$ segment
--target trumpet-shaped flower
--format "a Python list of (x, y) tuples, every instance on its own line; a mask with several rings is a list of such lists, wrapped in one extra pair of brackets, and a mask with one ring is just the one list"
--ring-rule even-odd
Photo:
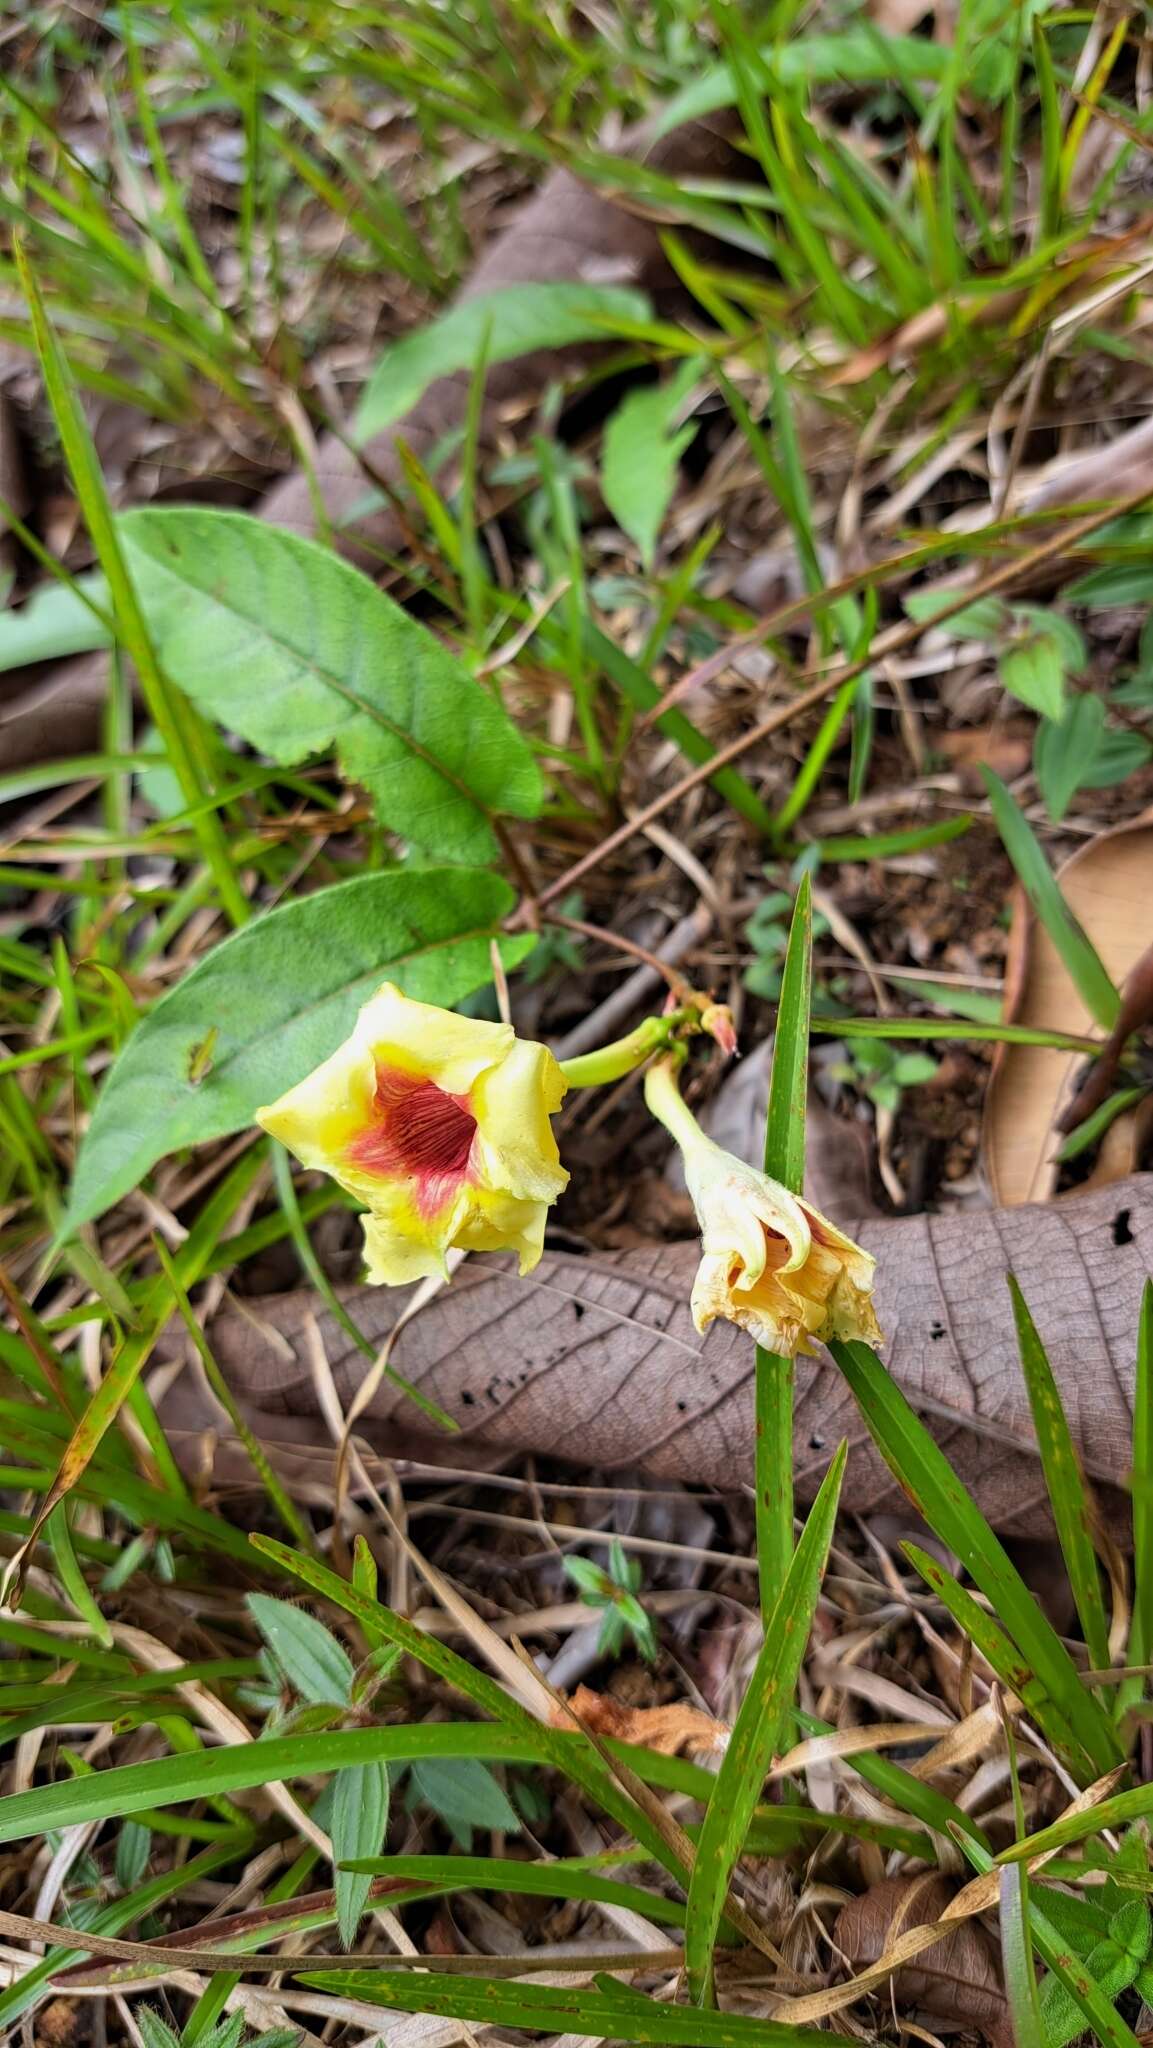
[(814, 1350), (810, 1339), (882, 1341), (872, 1302), (875, 1260), (805, 1200), (709, 1140), (683, 1102), (667, 1062), (650, 1069), (646, 1087), (648, 1104), (681, 1145), (687, 1184), (701, 1228), (702, 1255), (690, 1300), (695, 1323), (702, 1334), (718, 1316), (735, 1323), (769, 1351), (789, 1356)]
[(446, 1251), (516, 1249), (523, 1275), (540, 1259), (548, 1207), (567, 1183), (549, 1120), (565, 1094), (565, 1077), (546, 1046), (516, 1038), (511, 1026), (474, 1020), (411, 999), (387, 983), (361, 1009), (351, 1036), (329, 1059), (277, 1101), (257, 1112), (257, 1122), (291, 1149), (306, 1167), (323, 1169), (365, 1205), (365, 1248), (371, 1282), (399, 1284), (446, 1271)]

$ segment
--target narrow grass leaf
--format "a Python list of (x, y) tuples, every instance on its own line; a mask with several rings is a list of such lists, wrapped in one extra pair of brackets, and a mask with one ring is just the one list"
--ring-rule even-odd
[(793, 1691), (808, 1640), (834, 1524), (847, 1448), (842, 1443), (820, 1489), (791, 1560), (755, 1668), (742, 1702), (706, 1811), (688, 1895), (686, 1919), (686, 1960), (690, 1990), (697, 2004), (711, 2000), (714, 1948), (729, 1884), (793, 1699)]
[(1005, 1982), (1016, 2048), (1049, 2048), (1041, 2013), (1029, 1923), (1029, 1900), (1027, 1875), (1023, 1866), (1009, 1866), (1002, 1871), (1000, 1890), (1000, 1925)]
[(1063, 961), (1087, 1008), (1100, 1026), (1109, 1031), (1116, 1022), (1120, 1006), (1120, 997), (1091, 941), (1067, 905), (1031, 827), (1004, 783), (988, 768), (981, 770), (999, 833), (1027, 897)]
[(560, 1859), (545, 1863), (526, 1863), (506, 1858), (453, 1855), (402, 1855), (361, 1858), (347, 1866), (368, 1875), (413, 1881), (422, 1896), (466, 1890), (492, 1891), (569, 1900), (579, 1899), (634, 1911), (660, 1924), (683, 1925), (684, 1905), (657, 1893), (604, 1876), (580, 1859)]
[(1083, 1757), (1080, 1774), (1088, 1779), (1120, 1761), (1120, 1747), (1108, 1717), (1100, 1703), (1083, 1688), (1076, 1666), (970, 1495), (875, 1353), (863, 1343), (834, 1342), (829, 1348), (853, 1394), (874, 1442), (910, 1500), (939, 1537), (957, 1554), (1074, 1733)]
[(300, 1981), (335, 1996), (354, 1998), (399, 2011), (428, 2013), (472, 2023), (581, 2037), (680, 2048), (851, 2048), (845, 2037), (731, 2013), (714, 2014), (658, 2003), (608, 1979), (593, 1988), (560, 1988), (495, 1978), (434, 1978), (387, 1970), (373, 1971), (357, 1969), (303, 1973)]
[(1090, 1535), (1097, 1517), (1048, 1357), (1014, 1275), (1008, 1276), (1018, 1345), (1053, 1516), (1092, 1667), (1099, 1670), (1110, 1665), (1109, 1630), (1097, 1560)]
[[(811, 877), (806, 873), (801, 878), (793, 909), (776, 1022), (765, 1134), (764, 1171), (796, 1194), (803, 1188), (812, 972)], [(790, 1358), (755, 1347), (755, 1513), (762, 1626), (767, 1634), (792, 1553), (794, 1364)]]
[(1148, 1662), (1153, 1654), (1153, 1280), (1145, 1280), (1139, 1325), (1133, 1421), (1132, 1502), (1134, 1557), (1134, 1605), (1131, 1659), (1137, 1663)]

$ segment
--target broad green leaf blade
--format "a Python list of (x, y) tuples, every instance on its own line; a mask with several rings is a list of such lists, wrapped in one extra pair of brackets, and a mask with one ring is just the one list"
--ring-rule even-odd
[(690, 1991), (698, 2004), (711, 1998), (714, 1947), (729, 1885), (786, 1718), (791, 1710), (796, 1679), (805, 1651), (833, 1530), (847, 1447), (841, 1444), (821, 1487), (791, 1560), (753, 1674), (743, 1698), (702, 1824), (688, 1895), (685, 1949)]
[(541, 779), (533, 754), (496, 699), (438, 639), (355, 568), (319, 544), (235, 511), (169, 509), (136, 510), (118, 519), (119, 533), (162, 668), (200, 708), (284, 767), (335, 746), (345, 775), (366, 787), (382, 823), (429, 854), (460, 862), (487, 861), (498, 851), (491, 819), (500, 814), (533, 817), (541, 805)]
[(601, 481), (605, 503), (619, 526), (638, 546), (645, 568), (651, 570), (660, 531), (674, 490), (680, 458), (693, 435), (692, 425), (673, 430), (680, 410), (700, 373), (700, 360), (689, 359), (664, 383), (630, 391), (609, 421), (604, 434)]
[(114, 635), (93, 605), (107, 609), (110, 602), (106, 581), (99, 571), (78, 578), (71, 584), (55, 581), (34, 592), (20, 608), (0, 611), (0, 672), (109, 646)]
[(1013, 2025), (1015, 2048), (1049, 2048), (1046, 2031), (1042, 2018), (1028, 1922), (1028, 1880), (1023, 1866), (1009, 1866), (1002, 1872), (1000, 1888), (1000, 1922), (1006, 1991)]
[(1001, 680), (1006, 690), (1030, 709), (1051, 720), (1060, 721), (1066, 710), (1065, 671), (1062, 648), (1055, 635), (1040, 631), (1026, 636), (1008, 646), (1001, 655), (999, 666)]
[(910, 1500), (938, 1536), (955, 1552), (1073, 1731), (1083, 1756), (1079, 1773), (1087, 1779), (1116, 1765), (1122, 1756), (1117, 1737), (1100, 1702), (1084, 1689), (1079, 1673), (1057, 1635), (943, 1453), (873, 1351), (861, 1342), (832, 1342), (830, 1351), (852, 1392), (874, 1442)]
[(1085, 693), (1074, 698), (1059, 723), (1048, 717), (1040, 723), (1034, 738), (1033, 757), (1034, 770), (1051, 819), (1057, 824), (1063, 819), (1074, 796), (1092, 772), (1105, 732), (1105, 707), (1098, 697)]
[[(334, 1861), (339, 1865), (377, 1852), (384, 1840), (388, 1824), (390, 1787), (387, 1763), (377, 1762), (352, 1767), (338, 1775), (333, 1792), (330, 1825)], [(335, 1898), (340, 1936), (345, 1948), (352, 1948), (372, 1883), (372, 1876), (339, 1867), (335, 1874)]]
[(430, 1759), (413, 1765), (412, 1781), (423, 1802), (451, 1824), (518, 1833), (522, 1824), (505, 1792), (488, 1768), (477, 1759)]
[(594, 1988), (563, 1988), (484, 1977), (443, 1977), (384, 1969), (378, 1971), (361, 1969), (302, 1973), (300, 1981), (337, 1996), (355, 1998), (399, 2011), (432, 2013), (469, 2022), (541, 2032), (681, 2048), (856, 2048), (845, 2037), (732, 2013), (712, 2014), (656, 2002), (608, 1978)]
[(321, 1622), (305, 1610), (267, 1595), (256, 1593), (247, 1595), (247, 1605), (277, 1666), (302, 1701), (318, 1705), (347, 1704), (351, 1698), (355, 1667), (344, 1648)]
[[(273, 910), (214, 949), (149, 1011), (123, 1050), (105, 1083), (79, 1154), (64, 1229), (71, 1232), (136, 1186), (158, 1158), (185, 1145), (205, 1142), (245, 1127), (257, 1108), (272, 1101), (330, 1055), (351, 1029), (358, 1008), (385, 979), (416, 999), (448, 1007), (491, 979), (491, 942), (498, 939), (505, 964), (513, 967), (531, 950), (532, 938), (502, 938), (499, 927), (516, 900), (509, 885), (493, 874), (467, 869), (402, 869), (362, 876)], [(190, 1065), (213, 1031), (210, 1066), (199, 1080), (190, 1079)]]
[(1095, 1521), (1093, 1506), (1048, 1357), (1014, 1275), (1008, 1276), (1020, 1356), (1055, 1526), (1092, 1666), (1100, 1671), (1110, 1665), (1109, 1627), (1102, 1594), (1099, 1571), (1090, 1533)]
[(612, 338), (614, 332), (651, 319), (651, 309), (646, 294), (621, 287), (565, 281), (556, 283), (526, 282), (470, 298), (388, 348), (370, 373), (356, 416), (354, 436), (360, 444), (399, 420), (418, 402), (434, 379), (473, 369), (482, 351), (489, 366), (543, 349), (555, 349), (577, 342)]
[(989, 768), (981, 770), (1000, 835), (1028, 899), (1060, 955), (1089, 1012), (1106, 1031), (1112, 1029), (1120, 1009), (1120, 997), (1089, 938), (1065, 902), (1034, 833), (1006, 786)]

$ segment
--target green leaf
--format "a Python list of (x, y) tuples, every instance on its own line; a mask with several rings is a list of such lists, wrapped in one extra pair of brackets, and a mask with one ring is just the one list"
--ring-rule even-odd
[(319, 1620), (302, 1608), (264, 1594), (254, 1593), (247, 1595), (247, 1604), (263, 1639), (284, 1676), (302, 1700), (318, 1705), (347, 1704), (351, 1697), (355, 1668), (343, 1647)]
[[(499, 927), (516, 900), (509, 885), (492, 873), (463, 869), (398, 870), (361, 876), (273, 910), (216, 947), (149, 1011), (119, 1056), (102, 1090), (79, 1154), (64, 1228), (71, 1232), (136, 1186), (158, 1158), (185, 1145), (205, 1142), (245, 1127), (259, 1106), (272, 1101), (329, 1056), (351, 1029), (358, 1008), (386, 978), (416, 999), (449, 1007), (491, 979), (491, 940), (498, 939), (505, 964), (513, 967), (532, 949), (532, 937), (503, 938)], [(190, 1064), (215, 1028), (210, 1067), (200, 1080), (190, 1079)]]
[(130, 1893), (136, 1890), (148, 1870), (153, 1836), (149, 1828), (132, 1821), (126, 1821), (120, 1830), (116, 1844), (114, 1870), (117, 1886), (122, 1893)]
[(1092, 769), (1105, 732), (1105, 708), (1099, 698), (1085, 692), (1075, 698), (1059, 723), (1044, 718), (1036, 730), (1033, 749), (1033, 763), (1039, 786), (1051, 819), (1057, 824), (1063, 819), (1076, 792), (1083, 785)]
[(1102, 607), (1121, 605), (1147, 604), (1153, 601), (1153, 566), (1146, 562), (1126, 562), (1103, 566), (1090, 572), (1065, 590), (1064, 598), (1071, 603)]
[(101, 572), (94, 571), (75, 579), (74, 584), (53, 581), (35, 592), (19, 608), (0, 611), (0, 672), (109, 646), (114, 635), (85, 598), (107, 610), (111, 602), (106, 582)]
[(180, 2048), (179, 2039), (155, 2010), (147, 2006), (137, 2008), (136, 2018), (145, 2048)]
[[(635, 1885), (615, 1881), (580, 1859), (556, 1859), (546, 1863), (457, 1855), (403, 1855), (366, 1858), (356, 1866), (369, 1875), (411, 1880), (421, 1896), (461, 1890), (486, 1890), (569, 1900), (580, 1899), (628, 1908), (662, 1924), (681, 1925), (685, 1910), (678, 1902)], [(819, 1830), (823, 1816), (814, 1823)]]
[[(379, 1852), (387, 1831), (390, 1787), (387, 1763), (381, 1762), (355, 1766), (338, 1774), (333, 1790), (330, 1825), (334, 1860), (338, 1865)], [(335, 1875), (335, 1898), (340, 1936), (346, 1948), (352, 1948), (372, 1883), (371, 1876), (338, 1868)]]
[(367, 381), (356, 416), (354, 437), (360, 444), (404, 417), (436, 378), (473, 369), (482, 353), (490, 366), (537, 351), (603, 338), (652, 318), (647, 295), (624, 287), (564, 281), (557, 283), (525, 282), (471, 298), (389, 347), (377, 362)]
[[(766, 44), (758, 54), (765, 91), (789, 85), (839, 81), (883, 81), (887, 87), (903, 75), (913, 80), (942, 79), (947, 75), (951, 53), (943, 46), (932, 45), (920, 37), (885, 34), (870, 24), (836, 33), (797, 37)], [(655, 132), (659, 135), (735, 102), (738, 88), (729, 64), (711, 67), (667, 101), (660, 114)]]
[(729, 1885), (785, 1721), (792, 1708), (794, 1687), (806, 1648), (832, 1535), (847, 1449), (842, 1442), (819, 1491), (789, 1565), (754, 1671), (746, 1690), (706, 1809), (689, 1888), (686, 1915), (685, 1957), (691, 1993), (698, 2004), (711, 2001), (714, 1946)]
[(1000, 1884), (1000, 1922), (1006, 1991), (1013, 2027), (1015, 2048), (1051, 2048), (1041, 2012), (1028, 1919), (1028, 1881), (1024, 1867), (1013, 1866), (1003, 1871)]
[(1028, 899), (1050, 937), (1091, 1015), (1106, 1031), (1111, 1030), (1119, 1014), (1120, 998), (1094, 946), (1065, 902), (1034, 833), (1006, 786), (990, 768), (981, 770), (1000, 835)]
[(392, 1970), (349, 1970), (302, 1973), (300, 1981), (335, 1996), (354, 1998), (398, 2011), (431, 2013), (461, 2020), (528, 2031), (581, 2036), (669, 2048), (858, 2048), (845, 2037), (731, 2012), (711, 2014), (654, 2001), (606, 1978), (596, 1988), (556, 1987), (495, 1977), (443, 1976)]
[(1101, 1705), (1085, 1688), (1067, 1651), (944, 1454), (873, 1351), (861, 1342), (834, 1342), (828, 1347), (850, 1388), (873, 1439), (904, 1492), (937, 1535), (955, 1552), (1072, 1730), (1083, 1755), (1080, 1773), (1087, 1778), (1112, 1768), (1122, 1756), (1116, 1735)]
[(384, 825), (430, 854), (461, 862), (486, 861), (497, 852), (494, 815), (535, 816), (541, 803), (541, 777), (531, 750), (496, 699), (448, 648), (354, 567), (317, 543), (236, 512), (174, 508), (133, 511), (120, 517), (118, 529), (161, 666), (199, 707), (282, 766), (294, 765), (335, 745), (345, 775), (365, 786)]
[(453, 1827), (492, 1829), (515, 1833), (520, 1831), (520, 1820), (503, 1789), (484, 1763), (473, 1759), (443, 1760), (431, 1759), (414, 1764), (411, 1775), (413, 1785), (422, 1800)]
[(676, 484), (679, 462), (696, 429), (690, 423), (675, 431), (677, 416), (701, 371), (700, 359), (689, 359), (666, 382), (629, 392), (607, 424), (604, 436), (601, 481), (605, 503), (619, 526), (638, 546), (645, 568), (651, 569), (661, 527)]
[(1106, 726), (1094, 756), (1082, 778), (1081, 787), (1096, 789), (1113, 787), (1148, 764), (1153, 755), (1153, 743), (1143, 734), (1127, 730), (1119, 730)]
[(1092, 1667), (1105, 1670), (1110, 1663), (1109, 1632), (1097, 1561), (1090, 1535), (1096, 1517), (1049, 1360), (1014, 1275), (1008, 1276), (1020, 1356), (1054, 1521)]
[(1061, 646), (1056, 636), (1047, 632), (1037, 632), (1012, 642), (1002, 651), (999, 660), (999, 674), (1006, 690), (1029, 708), (1050, 719), (1058, 721), (1065, 715), (1065, 665)]
[[(995, 596), (978, 600), (954, 614), (939, 629), (950, 637), (965, 639), (995, 640), (1008, 628), (1011, 616), (1008, 606)], [(946, 593), (937, 588), (909, 594), (905, 600), (905, 611), (913, 621), (930, 621), (941, 609)]]

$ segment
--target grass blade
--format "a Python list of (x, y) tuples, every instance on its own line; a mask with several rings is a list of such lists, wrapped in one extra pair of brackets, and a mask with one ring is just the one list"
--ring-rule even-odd
[(1046, 2034), (1041, 2013), (1029, 1927), (1028, 1880), (1024, 1866), (1009, 1866), (1002, 1872), (1000, 1891), (1000, 1925), (1005, 1982), (1016, 2048), (1047, 2048)]
[(1054, 1520), (1092, 1667), (1101, 1670), (1110, 1664), (1109, 1632), (1096, 1557), (1090, 1535), (1095, 1519), (1092, 1499), (1077, 1455), (1049, 1360), (1014, 1275), (1008, 1276), (1021, 1360)]
[(1111, 1031), (1119, 1015), (1120, 997), (1092, 943), (1066, 903), (1030, 825), (1004, 783), (988, 767), (981, 770), (998, 830), (1030, 905), (1045, 928), (1088, 1010), (1102, 1028)]
[(1143, 1295), (1139, 1328), (1133, 1426), (1132, 1501), (1134, 1556), (1134, 1609), (1130, 1661), (1140, 1664), (1148, 1661), (1153, 1643), (1153, 1281), (1147, 1279)]
[[(803, 1186), (812, 970), (811, 878), (805, 873), (797, 890), (783, 972), (767, 1110), (764, 1157), (765, 1172), (797, 1194)], [(794, 1367), (792, 1359), (755, 1347), (755, 1515), (762, 1624), (767, 1634), (792, 1553), (793, 1501), (792, 1461), (793, 1445)]]
[(593, 1859), (559, 1859), (546, 1863), (522, 1863), (503, 1858), (457, 1855), (401, 1855), (358, 1859), (342, 1867), (361, 1873), (411, 1881), (420, 1897), (463, 1890), (484, 1890), (562, 1899), (578, 1899), (630, 1909), (658, 1923), (678, 1925), (684, 1922), (684, 1906), (642, 1887), (615, 1881), (588, 1865)]
[(820, 1489), (788, 1569), (749, 1686), (746, 1690), (705, 1816), (689, 1890), (686, 1920), (686, 1960), (691, 1994), (698, 2004), (711, 2001), (714, 1946), (732, 1872), (740, 1855), (766, 1773), (792, 1705), (793, 1691), (808, 1639), (833, 1529), (847, 1449), (842, 1443)]
[(991, 1604), (1001, 1623), (1073, 1730), (1080, 1754), (1079, 1774), (1087, 1780), (1119, 1763), (1122, 1752), (1109, 1718), (1098, 1701), (1085, 1691), (1073, 1662), (966, 1489), (875, 1353), (865, 1344), (834, 1342), (829, 1348), (851, 1390), (877, 1447), (915, 1508), (958, 1557)]

